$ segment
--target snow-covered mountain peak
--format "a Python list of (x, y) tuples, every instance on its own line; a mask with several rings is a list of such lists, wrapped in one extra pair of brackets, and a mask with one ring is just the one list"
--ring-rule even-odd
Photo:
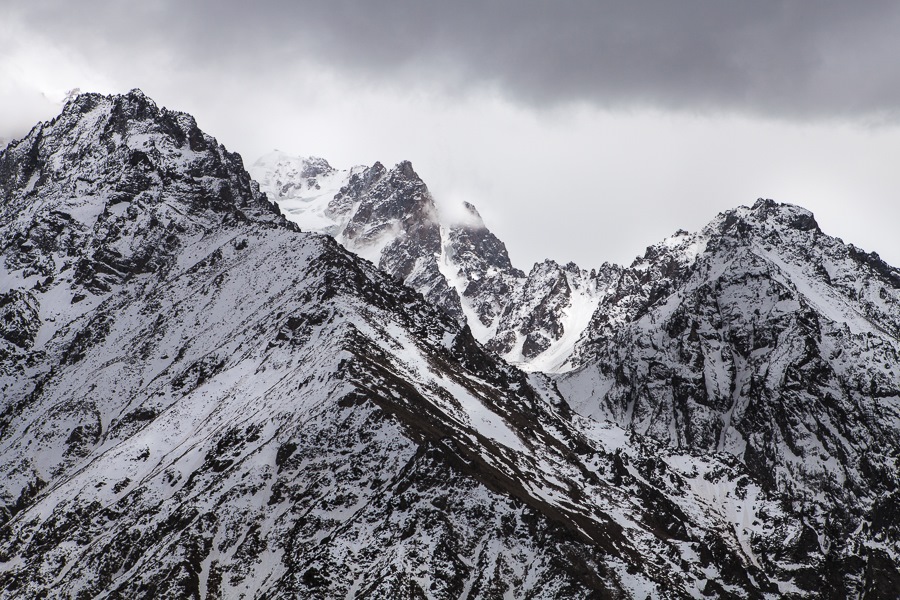
[[(73, 118), (77, 119), (98, 109), (102, 111), (114, 111), (124, 116), (139, 119), (158, 113), (159, 109), (155, 102), (147, 96), (138, 88), (134, 88), (127, 93), (108, 96), (96, 93), (80, 93), (69, 100), (65, 103), (59, 116), (53, 120), (61, 119), (65, 120)], [(186, 117), (194, 118), (183, 112)]]
[(142, 101), (151, 105), (156, 106), (156, 103), (139, 88), (132, 88), (125, 96), (138, 101)]
[[(809, 210), (761, 199), (754, 204), (721, 213), (697, 234), (681, 232), (649, 248), (643, 257), (623, 271), (609, 293), (605, 295), (569, 363), (576, 368), (558, 379), (558, 386), (579, 413), (610, 420), (673, 447), (702, 452), (728, 452), (739, 458), (766, 487), (794, 500), (822, 541), (817, 547), (834, 560), (860, 561), (859, 543), (867, 537), (865, 526), (881, 509), (877, 498), (896, 487), (896, 458), (900, 452), (900, 285), (894, 268), (822, 232)], [(853, 570), (847, 561), (837, 570), (845, 574)], [(885, 550), (896, 555), (896, 543)], [(864, 447), (882, 449), (871, 455)]]
[[(158, 108), (155, 103), (137, 90), (125, 95), (104, 96), (97, 94), (80, 94), (65, 105), (61, 114), (51, 121), (37, 125), (24, 139), (12, 142), (5, 153), (9, 166), (18, 172), (13, 173), (17, 187), (6, 187), (6, 195), (34, 194), (46, 203), (48, 194), (35, 192), (36, 187), (53, 187), (52, 201), (82, 200), (97, 204), (116, 199), (116, 187), (122, 196), (132, 192), (166, 188), (169, 184), (184, 183), (189, 178), (209, 177), (208, 167), (214, 166), (213, 175), (243, 189), (211, 192), (225, 195), (219, 198), (224, 204), (242, 205), (252, 196), (240, 156), (226, 151), (211, 137), (200, 131), (194, 118), (188, 114)], [(163, 195), (151, 193), (142, 196), (146, 201), (162, 201)]]
[(405, 179), (422, 181), (421, 179), (414, 169), (411, 162), (407, 160), (403, 160), (396, 165), (393, 170), (397, 175)]
[[(879, 259), (822, 232), (810, 210), (761, 198), (751, 207), (743, 206), (721, 213), (698, 233), (680, 231), (659, 243), (652, 245), (622, 273), (612, 292), (602, 299), (592, 324), (592, 336), (604, 337), (620, 330), (623, 324), (642, 319), (655, 319), (681, 302), (685, 294), (721, 284), (722, 280), (737, 276), (771, 278), (787, 287), (803, 301), (812, 305), (834, 322), (847, 325), (854, 331), (900, 331), (896, 310), (900, 303), (900, 273)], [(597, 344), (586, 342), (576, 350), (575, 358), (590, 351)]]
[(541, 292), (546, 311), (540, 319), (523, 318), (525, 306), (531, 306), (533, 298), (522, 295), (546, 283), (541, 265), (533, 274), (534, 281), (529, 285), (525, 273), (513, 266), (504, 243), (489, 230), (473, 203), (459, 198), (435, 199), (408, 160), (388, 170), (381, 163), (345, 171), (335, 171), (308, 181), (299, 175), (305, 160), (277, 154), (265, 158), (250, 168), (263, 190), (280, 205), (287, 217), (305, 228), (334, 236), (342, 245), (408, 284), (461, 322), (466, 321), (476, 338), (515, 362), (534, 369), (555, 369), (568, 356), (590, 317), (591, 312), (614, 269), (605, 265), (600, 271), (603, 286), (588, 283), (599, 275), (586, 272), (574, 265), (566, 265), (567, 284), (550, 287), (552, 299)]
[(67, 103), (59, 117), (35, 127), (23, 139), (12, 142), (0, 156), (0, 249), (18, 249), (5, 255), (4, 289), (39, 284), (47, 290), (66, 280), (80, 290), (75, 295), (106, 292), (122, 281), (169, 265), (182, 232), (199, 235), (233, 224), (252, 220), (271, 226), (289, 226), (260, 192), (244, 170), (240, 156), (229, 152), (198, 128), (192, 116), (160, 108), (137, 90), (125, 95), (81, 94)]
[(330, 174), (336, 170), (325, 159), (313, 156), (296, 157), (277, 150), (274, 151), (257, 159), (252, 166), (247, 169), (260, 175), (260, 184), (266, 184), (281, 189), (279, 196), (289, 196), (292, 189), (290, 183), (302, 183), (305, 179), (308, 187), (316, 185), (307, 180)]
[(751, 271), (764, 269), (768, 275), (781, 282), (829, 321), (848, 327), (855, 332), (865, 332), (898, 340), (900, 335), (900, 270), (886, 264), (874, 253), (868, 254), (856, 247), (822, 232), (812, 212), (800, 207), (761, 199), (751, 208), (743, 207), (721, 214), (704, 229), (710, 248), (708, 262), (713, 273), (722, 272), (721, 266), (726, 259)]
[[(0, 156), (0, 597), (220, 598), (239, 597), (355, 598), (755, 598), (895, 600), (900, 584), (900, 483), (897, 479), (900, 430), (900, 296), (894, 268), (811, 227), (801, 211), (768, 203), (730, 211), (698, 234), (676, 232), (628, 268), (605, 264), (592, 271), (544, 260), (526, 275), (511, 266), (504, 245), (485, 228), (460, 227), (443, 221), (427, 188), (408, 163), (338, 171), (319, 161), (293, 191), (296, 214), (318, 214), (345, 246), (372, 255), (377, 268), (327, 238), (287, 227), (232, 156), (181, 113), (170, 113), (135, 95), (88, 98)], [(582, 367), (554, 377), (517, 370), (475, 342), (472, 335), (511, 347), (505, 358), (549, 370)]]
[(637, 258), (628, 269), (635, 275), (642, 273), (638, 279), (648, 284), (654, 281), (677, 279), (690, 271), (698, 259), (723, 247), (747, 247), (755, 243), (777, 244), (789, 241), (805, 245), (812, 243), (822, 233), (812, 213), (804, 208), (760, 198), (751, 207), (741, 206), (721, 213), (698, 232), (693, 233), (682, 229), (658, 243), (648, 247), (644, 255)]
[(721, 213), (703, 229), (703, 233), (710, 236), (720, 235), (738, 239), (753, 237), (760, 238), (773, 235), (796, 234), (805, 234), (814, 235), (822, 233), (812, 212), (804, 208), (795, 205), (777, 202), (773, 200), (760, 198), (751, 207), (743, 206)]
[[(437, 211), (432, 197), (425, 184), (414, 170), (409, 161), (404, 161), (387, 171), (378, 163), (363, 174), (360, 183), (352, 180), (339, 193), (343, 196), (330, 205), (335, 215), (339, 215), (346, 210), (350, 214), (336, 238), (346, 247), (377, 264), (382, 263), (389, 246), (396, 248), (422, 247), (423, 252), (439, 253), (439, 241)], [(403, 265), (400, 270), (412, 269), (412, 265)], [(418, 258), (409, 254), (402, 261)]]
[(759, 198), (750, 209), (750, 216), (761, 222), (773, 222), (802, 231), (820, 230), (812, 212), (802, 207), (786, 203), (779, 203), (771, 199)]

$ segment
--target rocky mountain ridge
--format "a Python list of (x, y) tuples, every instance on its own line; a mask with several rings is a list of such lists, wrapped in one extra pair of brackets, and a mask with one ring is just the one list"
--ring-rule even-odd
[[(653, 247), (622, 274), (613, 292), (603, 299), (571, 361), (579, 367), (557, 378), (558, 388), (578, 412), (651, 437), (671, 448), (705, 453), (724, 452), (738, 457), (762, 485), (789, 498), (819, 542), (809, 550), (821, 569), (846, 582), (856, 579), (863, 588), (863, 565), (890, 563), (891, 581), (897, 583), (896, 559), (900, 534), (895, 521), (900, 486), (900, 272), (877, 258), (822, 232), (810, 211), (761, 199), (754, 205), (722, 213), (697, 235), (683, 232)], [(852, 586), (833, 593), (853, 596)], [(812, 587), (828, 587), (822, 579)]]
[[(534, 356), (547, 358), (559, 331), (553, 317), (583, 300), (587, 334), (568, 354), (552, 357), (572, 370), (551, 376), (517, 370), (476, 342), (471, 328), (427, 292), (430, 276), (454, 266), (461, 314), (496, 292), (464, 294), (471, 283), (505, 265), (496, 238), (462, 226), (452, 244), (431, 211), (433, 201), (410, 166), (358, 169), (325, 201), (302, 196), (341, 173), (316, 160), (297, 189), (310, 214), (334, 220), (337, 240), (301, 231), (261, 194), (236, 156), (202, 133), (190, 116), (161, 109), (137, 91), (124, 96), (80, 95), (55, 119), (0, 153), (0, 502), (0, 597), (211, 598), (241, 597), (368, 598), (893, 598), (898, 585), (896, 270), (821, 233), (806, 210), (765, 202), (722, 215), (700, 234), (681, 234), (656, 246), (629, 268), (606, 266), (593, 273), (547, 262), (516, 278), (519, 309), (494, 312), (490, 325), (530, 333)], [(380, 249), (385, 271), (347, 251), (353, 245)]]
[[(550, 261), (535, 266), (527, 278), (519, 277), (501, 291), (489, 288), (483, 295), (502, 307), (499, 320), (486, 330), (467, 314), (478, 339), (510, 362), (551, 373), (565, 398), (581, 414), (654, 438), (675, 451), (728, 453), (739, 459), (767, 489), (792, 499), (820, 540), (812, 572), (821, 573), (827, 564), (847, 584), (836, 596), (864, 587), (863, 564), (895, 564), (898, 546), (872, 547), (870, 526), (885, 511), (895, 515), (900, 430), (900, 344), (897, 337), (899, 271), (873, 256), (822, 233), (810, 212), (761, 198), (755, 205), (724, 212), (696, 235), (683, 231), (654, 246), (627, 268), (606, 264), (589, 274), (575, 265), (560, 266)], [(479, 282), (462, 269), (453, 275), (464, 278), (457, 290)], [(890, 526), (877, 534), (887, 540), (897, 533)], [(809, 580), (808, 589), (825, 587), (827, 582)]]
[[(380, 164), (337, 171), (321, 158), (293, 157), (277, 151), (256, 161), (249, 169), (262, 189), (284, 209), (286, 217), (304, 229), (332, 235), (345, 247), (414, 288), (462, 323), (468, 324), (476, 338), (510, 362), (531, 370), (551, 371), (565, 363), (599, 299), (599, 291), (611, 275), (594, 275), (571, 264), (563, 267), (549, 260), (527, 275), (512, 265), (505, 245), (486, 226), (476, 208), (468, 203), (454, 211), (442, 210), (410, 163), (404, 161), (389, 171)], [(534, 289), (544, 290), (539, 300), (531, 294)], [(603, 265), (607, 272), (616, 269), (610, 265)], [(537, 301), (543, 309), (534, 314)]]

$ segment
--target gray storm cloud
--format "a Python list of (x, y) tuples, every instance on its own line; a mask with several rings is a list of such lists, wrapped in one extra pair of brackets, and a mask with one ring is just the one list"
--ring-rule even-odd
[(138, 86), (162, 105), (194, 114), (204, 129), (250, 161), (277, 146), (293, 154), (320, 154), (337, 166), (411, 159), (437, 198), (472, 201), (521, 267), (547, 257), (594, 267), (605, 260), (628, 262), (645, 247), (680, 228), (696, 230), (718, 212), (765, 196), (813, 209), (825, 231), (881, 253), (890, 263), (900, 264), (895, 224), (900, 221), (900, 176), (895, 165), (900, 145), (900, 2), (881, 0), (852, 3), (829, 0), (611, 0), (537, 2), (529, 0), (433, 1), (379, 0), (220, 1), (7, 0), (0, 9), (0, 138), (20, 137), (39, 119), (53, 118), (67, 89), (119, 93)]
[[(383, 2), (309, 1), (245, 2), (241, 1), (124, 3), (113, 1), (33, 2), (16, 12), (29, 27), (81, 49), (89, 58), (124, 61), (164, 44), (174, 64), (202, 71), (278, 69), (283, 77), (311, 62), (352, 76), (401, 85), (419, 84), (452, 89), (495, 88), (513, 100), (538, 106), (579, 101), (602, 107), (643, 106), (694, 111), (734, 111), (795, 119), (839, 117), (891, 120), (900, 115), (900, 67), (896, 32), (900, 30), (900, 3), (879, 0), (866, 2), (774, 0), (743, 2), (716, 0), (585, 1), (545, 2), (514, 0), (431, 2), (388, 0)], [(268, 64), (259, 64), (259, 56), (268, 56)]]

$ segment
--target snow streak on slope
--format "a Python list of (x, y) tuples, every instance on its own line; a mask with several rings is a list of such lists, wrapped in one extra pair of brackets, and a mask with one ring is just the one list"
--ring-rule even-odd
[(449, 229), (445, 226), (441, 226), (441, 252), (438, 258), (438, 267), (441, 273), (448, 283), (451, 289), (455, 290), (460, 299), (460, 306), (466, 322), (475, 338), (483, 343), (495, 337), (497, 327), (496, 318), (490, 320), (488, 324), (483, 323), (471, 301), (464, 295), (469, 282), (466, 278), (463, 270), (453, 259), (453, 245), (449, 237)]
[(562, 266), (549, 259), (535, 266), (521, 285), (516, 289), (514, 298), (503, 315), (498, 328), (499, 332), (488, 345), (508, 361), (530, 371), (557, 372), (568, 370), (567, 364), (582, 334), (589, 323), (603, 295), (607, 293), (617, 273), (614, 267), (605, 264), (600, 272), (586, 272), (573, 263)]

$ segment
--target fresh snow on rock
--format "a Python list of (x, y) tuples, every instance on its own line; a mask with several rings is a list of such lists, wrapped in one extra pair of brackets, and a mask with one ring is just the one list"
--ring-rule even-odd
[[(681, 233), (651, 248), (619, 277), (613, 292), (604, 297), (569, 363), (575, 369), (557, 377), (557, 387), (575, 410), (594, 419), (607, 419), (677, 451), (728, 453), (743, 463), (763, 488), (777, 492), (802, 521), (791, 528), (783, 549), (767, 548), (762, 556), (789, 552), (810, 571), (796, 593), (833, 585), (841, 597), (858, 595), (872, 577), (883, 577), (876, 589), (896, 589), (898, 543), (871, 545), (873, 538), (897, 534), (878, 514), (896, 514), (900, 425), (900, 272), (878, 259), (821, 232), (811, 213), (798, 207), (764, 200), (721, 214), (698, 234)], [(722, 515), (734, 521), (737, 538), (745, 547), (753, 542), (752, 528), (739, 518), (741, 510), (722, 506)], [(878, 576), (861, 567), (878, 563)], [(883, 523), (876, 534), (868, 525), (875, 522)], [(753, 564), (764, 564), (756, 551)]]
[[(191, 116), (161, 108), (137, 90), (122, 96), (81, 95), (0, 154), (0, 597), (181, 598), (283, 597), (316, 598), (893, 598), (898, 587), (898, 473), (900, 273), (877, 258), (823, 234), (806, 210), (765, 201), (722, 214), (697, 235), (683, 232), (654, 246), (628, 269), (607, 264), (591, 272), (546, 261), (526, 275), (511, 266), (504, 247), (483, 225), (473, 206), (448, 222), (409, 163), (336, 171), (325, 160), (267, 156), (253, 182), (238, 157), (199, 130)], [(555, 372), (524, 372), (507, 361)]]
[[(477, 339), (513, 363), (529, 370), (550, 371), (564, 370), (578, 338), (586, 328), (608, 278), (586, 272), (571, 264), (564, 268), (552, 263), (553, 275), (547, 274), (545, 265), (536, 265), (528, 277), (511, 264), (505, 246), (485, 225), (476, 208), (467, 202), (458, 207), (437, 204), (409, 163), (401, 163), (389, 172), (380, 164), (337, 172), (324, 159), (292, 157), (276, 151), (259, 159), (250, 169), (263, 191), (279, 204), (286, 217), (304, 229), (331, 235), (345, 247), (402, 280), (469, 327)], [(562, 286), (548, 285), (548, 277), (568, 278)], [(540, 316), (533, 316), (536, 300), (544, 308)], [(542, 288), (539, 300), (534, 294)]]

